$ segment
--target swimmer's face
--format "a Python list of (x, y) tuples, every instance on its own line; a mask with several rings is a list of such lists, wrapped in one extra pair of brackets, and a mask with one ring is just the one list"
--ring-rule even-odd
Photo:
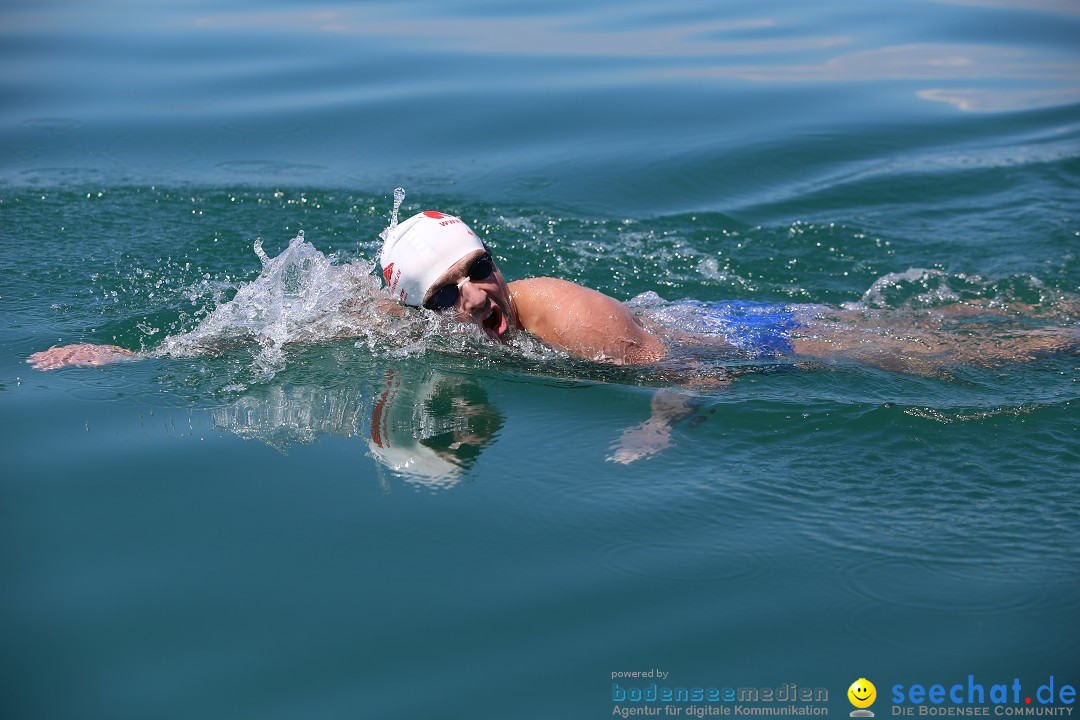
[(876, 688), (872, 683), (864, 678), (860, 678), (851, 685), (848, 690), (848, 696), (851, 703), (857, 708), (866, 708), (873, 704), (876, 698)]
[[(511, 308), (509, 291), (501, 272), (492, 264), (493, 270), (487, 277), (477, 280), (468, 279), (470, 270), (475, 262), (487, 254), (485, 250), (477, 249), (462, 258), (437, 280), (428, 291), (424, 299), (425, 306), (437, 291), (447, 285), (458, 286), (458, 296), (455, 305), (444, 312), (453, 314), (461, 322), (470, 322), (480, 326), (492, 340), (503, 341), (514, 326), (514, 320)], [(467, 281), (459, 285), (463, 279)]]

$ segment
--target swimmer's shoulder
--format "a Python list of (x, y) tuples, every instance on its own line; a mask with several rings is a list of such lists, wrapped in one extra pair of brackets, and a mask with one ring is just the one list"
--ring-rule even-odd
[(567, 280), (551, 277), (537, 277), (513, 281), (507, 284), (515, 309), (526, 328), (532, 325), (551, 324), (557, 316), (569, 314), (578, 314), (585, 311), (608, 311), (616, 306), (625, 307), (615, 299), (598, 291)]
[(521, 295), (529, 297), (534, 295), (543, 296), (547, 299), (554, 298), (561, 296), (578, 294), (580, 292), (602, 294), (596, 291), (568, 280), (553, 277), (541, 276), (542, 277), (527, 278), (513, 281), (508, 283), (508, 287), (512, 295)]
[(635, 364), (653, 362), (663, 357), (666, 351), (660, 340), (647, 330), (625, 304), (599, 291), (559, 278), (539, 277), (515, 281), (508, 284), (515, 310), (522, 328), (548, 343), (562, 347), (576, 355), (606, 362)]

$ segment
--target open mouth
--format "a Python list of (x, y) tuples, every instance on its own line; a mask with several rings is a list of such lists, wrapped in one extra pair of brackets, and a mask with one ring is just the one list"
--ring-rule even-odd
[(495, 338), (499, 338), (506, 330), (505, 317), (500, 307), (493, 303), (491, 310), (487, 316), (481, 323), (482, 327)]

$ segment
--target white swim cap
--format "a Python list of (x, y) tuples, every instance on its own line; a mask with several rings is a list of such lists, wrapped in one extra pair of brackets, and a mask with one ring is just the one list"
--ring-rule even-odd
[(380, 258), (383, 276), (391, 293), (406, 305), (420, 307), (428, 290), (449, 268), (473, 251), (485, 248), (484, 244), (472, 229), (459, 218), (436, 211), (424, 211), (386, 230)]

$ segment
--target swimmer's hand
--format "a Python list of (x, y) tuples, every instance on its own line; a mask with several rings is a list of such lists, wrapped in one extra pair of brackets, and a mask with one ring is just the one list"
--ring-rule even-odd
[[(650, 457), (670, 447), (672, 443), (671, 436), (673, 425), (680, 420), (693, 415), (701, 403), (695, 396), (671, 389), (660, 389), (652, 397), (650, 419), (624, 431), (616, 444), (614, 451), (606, 460), (622, 464), (629, 464), (638, 460)], [(703, 382), (702, 385), (718, 385), (727, 384), (725, 380), (714, 379), (710, 382)]]
[(615, 446), (612, 454), (607, 457), (607, 461), (614, 462), (625, 465), (650, 457), (666, 449), (671, 446), (671, 424), (661, 420), (651, 419), (624, 431)]
[(110, 345), (75, 344), (59, 347), (54, 346), (47, 350), (32, 354), (26, 361), (36, 369), (42, 371), (52, 370), (70, 366), (87, 367), (101, 366), (118, 362), (135, 357), (136, 353), (121, 347)]

